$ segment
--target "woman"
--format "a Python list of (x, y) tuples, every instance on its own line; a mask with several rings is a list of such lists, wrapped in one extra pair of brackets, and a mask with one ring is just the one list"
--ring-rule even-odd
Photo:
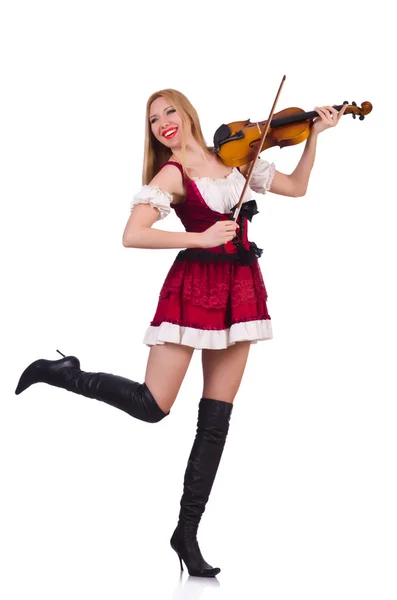
[[(151, 94), (146, 107), (146, 132), (142, 190), (135, 195), (131, 205), (131, 214), (123, 233), (123, 246), (138, 248), (181, 248), (164, 282), (154, 317), (143, 340), (150, 348), (144, 384), (115, 375), (81, 371), (79, 359), (71, 355), (55, 361), (40, 359), (28, 366), (21, 376), (15, 393), (19, 394), (34, 383), (42, 382), (105, 402), (126, 412), (137, 419), (151, 423), (158, 422), (170, 413), (195, 349), (202, 350), (204, 388), (199, 404), (197, 431), (186, 469), (178, 523), (169, 543), (179, 556), (182, 571), (184, 561), (191, 576), (212, 577), (221, 571), (204, 561), (198, 545), (197, 530), (214, 482), (228, 432), (233, 403), (241, 382), (251, 343), (272, 338), (271, 321), (266, 305), (267, 293), (257, 261), (262, 251), (247, 237), (247, 225), (257, 211), (255, 201), (250, 200), (247, 189), (237, 222), (233, 220), (233, 211), (240, 198), (249, 164), (230, 170), (204, 141), (197, 113), (187, 98), (177, 90), (167, 89)], [(302, 156), (294, 172), (288, 175), (276, 171), (274, 165), (259, 159), (254, 167), (250, 187), (259, 194), (268, 192), (297, 197), (305, 195), (314, 159), (318, 133), (337, 124), (345, 109), (338, 111), (328, 106), (316, 109), (319, 116), (314, 122)], [(152, 228), (153, 224), (170, 213), (172, 207), (185, 226), (186, 232), (170, 232)]]

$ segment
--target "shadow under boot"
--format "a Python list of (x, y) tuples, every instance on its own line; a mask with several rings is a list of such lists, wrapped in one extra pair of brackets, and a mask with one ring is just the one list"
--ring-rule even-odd
[(190, 575), (202, 577), (215, 577), (220, 571), (219, 567), (214, 568), (203, 559), (197, 540), (197, 530), (211, 491), (221, 458), (229, 428), (229, 423), (233, 405), (234, 404), (207, 398), (200, 398), (196, 435), (189, 458), (184, 478), (184, 486), (178, 523), (170, 541), (171, 546), (179, 556), (181, 570), (183, 570), (182, 560), (184, 561)]
[(129, 414), (137, 419), (151, 423), (157, 423), (170, 413), (164, 413), (155, 400), (145, 383), (142, 384), (120, 376), (101, 372), (85, 372), (80, 369), (80, 360), (74, 356), (66, 356), (58, 351), (64, 358), (54, 361), (40, 359), (30, 364), (22, 374), (15, 391), (17, 395), (24, 391), (32, 384), (40, 382), (65, 389), (71, 392), (104, 402)]

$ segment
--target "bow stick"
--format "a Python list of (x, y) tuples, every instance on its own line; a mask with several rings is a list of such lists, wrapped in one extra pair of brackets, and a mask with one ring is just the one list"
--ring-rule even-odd
[(258, 143), (254, 158), (251, 162), (243, 189), (241, 195), (240, 199), (237, 205), (236, 211), (234, 215), (232, 220), (237, 220), (240, 210), (242, 203), (243, 197), (248, 186), (250, 182), (254, 166), (260, 153), (263, 146), (264, 141), (268, 132), (270, 125), (275, 109), (282, 87), (286, 78), (285, 74), (283, 77), (276, 96), (265, 128), (260, 139), (260, 142)]

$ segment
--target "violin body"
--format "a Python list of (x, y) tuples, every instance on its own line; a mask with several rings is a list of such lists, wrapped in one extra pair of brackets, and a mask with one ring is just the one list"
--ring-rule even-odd
[[(231, 167), (238, 167), (254, 160), (258, 146), (261, 140), (263, 131), (268, 121), (250, 123), (250, 120), (233, 122), (219, 127), (214, 136), (214, 149), (224, 164)], [(274, 114), (267, 133), (259, 153), (270, 147), (277, 146), (281, 147), (296, 145), (306, 140), (310, 135), (311, 128), (314, 118), (319, 116), (316, 111), (306, 112), (302, 109), (295, 107), (291, 107)], [(373, 109), (370, 102), (363, 102), (360, 109), (354, 102), (346, 108), (345, 114), (352, 114), (354, 119), (358, 113), (360, 120)], [(343, 105), (333, 107), (338, 111)]]

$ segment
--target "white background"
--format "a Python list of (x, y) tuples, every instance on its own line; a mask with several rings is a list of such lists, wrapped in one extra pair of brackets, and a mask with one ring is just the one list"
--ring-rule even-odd
[[(393, 127), (394, 24), (384, 2), (362, 4), (303, 2), (290, 5), (247, 2), (148, 2), (137, 8), (125, 1), (14, 2), (4, 2), (0, 13), (1, 101), (2, 382), (0, 436), (1, 466), (1, 596), (5, 599), (155, 599), (218, 598), (392, 599), (396, 597), (396, 415), (395, 155)], [(371, 101), (374, 111), (362, 122), (349, 116), (319, 137), (317, 155), (306, 196), (298, 199), (269, 194), (255, 196), (260, 212), (251, 225), (248, 237), (264, 249), (260, 263), (269, 296), (274, 339), (252, 347), (244, 378), (237, 396), (224, 455), (198, 536), (205, 559), (223, 569), (216, 580), (179, 579), (179, 560), (168, 544), (178, 515), (184, 470), (194, 437), (198, 403), (202, 392), (201, 353), (197, 350), (170, 416), (156, 426), (143, 423), (105, 404), (39, 383), (17, 397), (13, 393), (22, 370), (36, 358), (59, 359), (56, 349), (79, 357), (83, 370), (112, 372), (142, 382), (149, 350), (141, 341), (157, 305), (159, 289), (178, 250), (138, 250), (121, 246), (131, 198), (141, 187), (145, 106), (150, 93), (168, 86), (184, 92), (197, 109), (208, 145), (218, 125), (241, 119), (266, 120), (283, 74), (286, 79), (277, 110), (293, 106), (309, 111), (318, 105)], [(294, 170), (305, 145), (262, 153), (282, 173)], [(174, 212), (155, 226), (174, 231), (184, 231)]]

